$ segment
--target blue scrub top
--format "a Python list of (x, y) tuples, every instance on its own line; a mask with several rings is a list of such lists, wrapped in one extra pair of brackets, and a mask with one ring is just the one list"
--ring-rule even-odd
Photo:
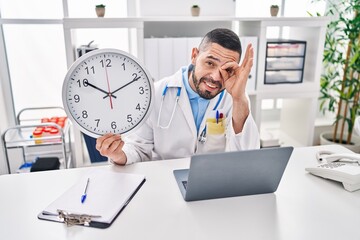
[(210, 100), (200, 97), (199, 94), (194, 91), (191, 87), (189, 83), (188, 74), (189, 71), (192, 71), (193, 67), (193, 65), (189, 65), (185, 70), (182, 75), (182, 79), (188, 95), (189, 97), (190, 103), (192, 110), (193, 115), (197, 130), (198, 133), (201, 123), (203, 119)]

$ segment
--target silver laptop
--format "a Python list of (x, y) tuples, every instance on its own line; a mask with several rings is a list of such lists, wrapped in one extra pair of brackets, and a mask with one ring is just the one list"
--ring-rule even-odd
[(293, 150), (293, 147), (276, 147), (272, 148), (265, 148), (254, 150), (216, 153), (196, 155), (192, 156), (189, 169), (184, 169), (174, 170), (174, 175), (185, 201), (190, 201), (211, 199), (258, 194), (271, 193), (276, 191)]

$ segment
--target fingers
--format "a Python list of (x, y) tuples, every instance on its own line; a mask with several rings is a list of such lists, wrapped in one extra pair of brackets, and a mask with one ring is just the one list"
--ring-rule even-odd
[(112, 142), (107, 150), (103, 151), (103, 153), (109, 156), (111, 156), (112, 159), (113, 157), (114, 159), (113, 154), (118, 155), (119, 155), (120, 151), (121, 151), (123, 146), (124, 146), (124, 140), (123, 142), (120, 138), (120, 140), (115, 140), (117, 141)]
[(227, 80), (236, 74), (236, 72), (239, 67), (239, 65), (235, 62), (227, 62), (221, 66), (219, 70), (225, 82)]
[(223, 69), (223, 65), (222, 68), (221, 66), (219, 70), (221, 75), (221, 76), (224, 82), (229, 78), (229, 74), (227, 70), (226, 72), (226, 69)]
[(121, 138), (121, 136), (117, 134), (105, 134), (105, 135), (98, 138), (96, 142), (96, 148), (100, 153), (101, 155), (112, 158), (114, 154), (115, 155), (117, 154), (121, 151), (124, 144), (124, 143)]
[(251, 69), (252, 65), (253, 67), (254, 50), (251, 44), (250, 43), (247, 47), (243, 61), (241, 65), (241, 67), (242, 67), (246, 69)]

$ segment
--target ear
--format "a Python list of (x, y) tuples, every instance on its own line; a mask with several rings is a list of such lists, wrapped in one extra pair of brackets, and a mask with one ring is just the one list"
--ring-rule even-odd
[(196, 59), (199, 53), (199, 50), (196, 48), (192, 48), (191, 61), (192, 64), (195, 65), (196, 65)]

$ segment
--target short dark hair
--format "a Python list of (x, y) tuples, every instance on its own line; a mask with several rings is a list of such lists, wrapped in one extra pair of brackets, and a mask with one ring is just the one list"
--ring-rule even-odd
[(242, 53), (242, 49), (241, 45), (240, 40), (237, 34), (231, 30), (224, 28), (217, 28), (207, 33), (202, 40), (199, 46), (200, 51), (201, 50), (207, 47), (209, 43), (214, 43), (218, 44), (223, 47), (230, 50), (235, 51), (239, 53), (239, 62)]

